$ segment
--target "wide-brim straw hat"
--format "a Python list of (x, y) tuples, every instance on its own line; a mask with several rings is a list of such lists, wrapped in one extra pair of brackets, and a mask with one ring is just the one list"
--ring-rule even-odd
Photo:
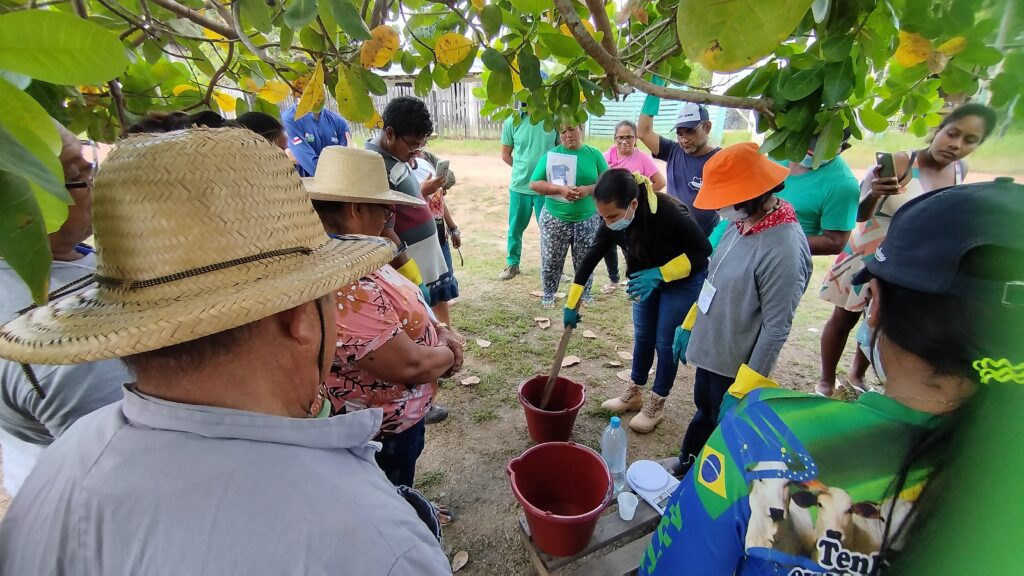
[(423, 200), (390, 189), (385, 164), (382, 156), (374, 151), (340, 146), (328, 146), (323, 149), (318, 159), (315, 176), (301, 179), (312, 200), (344, 202), (413, 205), (426, 205)]
[(757, 144), (748, 142), (730, 145), (715, 154), (703, 165), (702, 186), (694, 200), (693, 206), (699, 209), (714, 210), (748, 201), (770, 191), (784, 181), (789, 174), (789, 169), (770, 160), (766, 155), (759, 153)]
[(100, 168), (94, 183), (93, 218), (97, 251), (96, 286), (30, 311), (0, 328), (0, 357), (26, 363), (67, 364), (125, 356), (162, 348), (234, 328), (314, 300), (379, 268), (394, 257), (394, 245), (386, 239), (358, 235), (335, 241), (327, 236), (294, 168), (283, 152), (250, 130), (227, 128), (191, 130), (131, 137), (116, 146)]

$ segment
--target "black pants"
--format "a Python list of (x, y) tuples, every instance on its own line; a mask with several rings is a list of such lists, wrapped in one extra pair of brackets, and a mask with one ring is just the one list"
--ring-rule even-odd
[(621, 279), (619, 271), (618, 256), (618, 246), (613, 245), (604, 256), (604, 261), (606, 265), (610, 283), (618, 283)]
[(681, 446), (680, 459), (684, 466), (695, 460), (717, 426), (721, 403), (728, 389), (735, 380), (735, 376), (724, 376), (698, 367), (695, 371), (694, 392), (694, 400), (697, 410), (687, 429)]
[(376, 460), (379, 466), (393, 484), (397, 486), (414, 486), (416, 463), (425, 446), (425, 419), (422, 419), (414, 425), (403, 432), (382, 437), (382, 450), (375, 455)]

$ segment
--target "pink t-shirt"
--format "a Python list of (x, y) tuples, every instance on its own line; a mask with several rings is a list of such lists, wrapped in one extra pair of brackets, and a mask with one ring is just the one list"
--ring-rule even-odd
[(436, 346), (440, 342), (419, 289), (388, 264), (381, 269), (342, 288), (336, 293), (338, 338), (335, 358), (327, 384), (333, 415), (374, 407), (383, 408), (384, 414), (380, 434), (385, 435), (404, 431), (423, 418), (430, 407), (436, 387), (436, 381), (413, 386), (388, 383), (359, 367), (356, 363), (385, 344), (402, 331), (419, 345)]
[(621, 168), (629, 170), (631, 172), (638, 172), (647, 177), (651, 178), (658, 173), (658, 169), (652, 157), (648, 154), (636, 148), (630, 156), (620, 157), (616, 146), (612, 146), (605, 154), (606, 160), (610, 168)]

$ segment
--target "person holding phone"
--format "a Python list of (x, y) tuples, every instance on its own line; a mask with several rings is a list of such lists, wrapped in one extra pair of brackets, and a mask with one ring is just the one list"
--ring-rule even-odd
[[(853, 284), (852, 279), (875, 255), (875, 251), (886, 237), (891, 217), (908, 201), (929, 191), (963, 183), (968, 168), (964, 158), (973, 152), (990, 135), (996, 124), (996, 113), (987, 106), (972, 103), (964, 105), (952, 111), (942, 120), (927, 147), (919, 150), (876, 155), (877, 164), (865, 177), (861, 184), (861, 197), (857, 217), (858, 223), (846, 245), (827, 274), (820, 290), (820, 297), (836, 306), (823, 330), (821, 338), (821, 372), (815, 392), (830, 397), (835, 392), (837, 367), (850, 333), (856, 325), (865, 306), (866, 294), (862, 288)], [(848, 379), (850, 385), (859, 390), (866, 390), (865, 377), (870, 361), (858, 347)], [(884, 374), (876, 368), (879, 378), (884, 380)]]

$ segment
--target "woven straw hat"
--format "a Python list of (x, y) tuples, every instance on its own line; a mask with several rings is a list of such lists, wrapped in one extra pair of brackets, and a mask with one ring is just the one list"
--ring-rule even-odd
[(702, 186), (693, 203), (695, 208), (713, 210), (741, 203), (757, 197), (774, 188), (784, 181), (789, 174), (789, 169), (773, 162), (766, 155), (759, 153), (757, 144), (750, 142), (731, 145), (721, 150), (712, 156), (704, 166)]
[(346, 202), (413, 205), (426, 205), (423, 200), (390, 189), (385, 164), (382, 155), (369, 150), (338, 146), (329, 146), (324, 148), (319, 157), (315, 175), (311, 177), (301, 178), (312, 200)]
[(115, 146), (95, 178), (93, 214), (97, 252), (96, 286), (31, 311), (0, 328), (0, 357), (27, 363), (69, 364), (125, 356), (178, 344), (246, 324), (316, 299), (382, 266), (394, 257), (394, 245), (385, 239), (354, 235), (338, 241), (328, 238), (290, 162), (282, 152), (255, 133), (241, 128), (191, 130), (132, 137)]

